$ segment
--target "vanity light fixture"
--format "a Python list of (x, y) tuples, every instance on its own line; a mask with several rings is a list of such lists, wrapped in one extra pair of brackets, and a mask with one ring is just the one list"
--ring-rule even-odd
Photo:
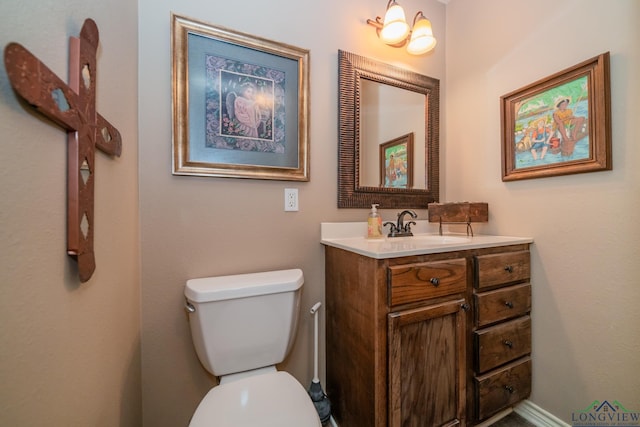
[(389, 0), (384, 20), (377, 16), (375, 20), (368, 19), (367, 24), (374, 26), (380, 39), (386, 44), (395, 47), (400, 47), (407, 46), (407, 52), (414, 55), (420, 55), (432, 50), (435, 46), (437, 41), (433, 34), (431, 23), (424, 15), (422, 11), (417, 12), (413, 20), (413, 26), (411, 31), (406, 21), (404, 10), (395, 0)]
[(407, 47), (408, 53), (415, 55), (421, 55), (433, 49), (436, 45), (437, 41), (433, 34), (431, 23), (423, 14), (420, 10), (414, 18), (413, 27), (409, 43)]
[[(406, 21), (404, 10), (395, 0), (389, 0), (382, 27), (379, 33), (379, 36), (383, 42), (389, 45), (393, 45), (405, 42), (410, 32), (410, 28)], [(376, 21), (380, 20), (377, 16)]]

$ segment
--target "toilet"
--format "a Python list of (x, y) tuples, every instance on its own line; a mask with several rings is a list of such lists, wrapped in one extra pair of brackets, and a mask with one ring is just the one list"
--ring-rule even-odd
[(321, 427), (319, 416), (305, 388), (289, 373), (277, 370), (275, 365), (283, 361), (291, 349), (296, 333), (301, 291), (304, 280), (301, 269), (292, 269), (257, 273), (201, 278), (188, 280), (185, 287), (186, 307), (188, 313), (193, 343), (200, 361), (207, 371), (220, 378), (220, 384), (209, 391), (200, 403), (191, 419), (189, 427), (259, 427)]

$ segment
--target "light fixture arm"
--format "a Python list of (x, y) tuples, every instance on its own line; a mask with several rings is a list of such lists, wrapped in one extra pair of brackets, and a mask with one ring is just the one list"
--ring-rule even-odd
[(378, 31), (382, 29), (383, 27), (383, 22), (381, 17), (380, 16), (376, 16), (375, 20), (369, 19), (367, 19), (366, 23), (376, 28)]
[[(415, 15), (412, 24), (412, 30), (415, 26), (419, 16), (426, 19), (422, 11), (418, 11)], [(410, 37), (411, 33), (411, 31), (409, 35), (408, 37)]]

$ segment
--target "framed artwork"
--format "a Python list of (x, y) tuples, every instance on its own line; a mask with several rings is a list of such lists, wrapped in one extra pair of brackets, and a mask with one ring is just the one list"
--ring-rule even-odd
[(303, 49), (215, 26), (172, 14), (173, 158), (173, 175), (188, 175), (298, 181), (309, 181), (309, 138), (308, 125), (309, 103), (309, 51)]
[(502, 180), (507, 181), (604, 170), (611, 170), (611, 130), (609, 52), (588, 60), (501, 97)]
[(391, 188), (400, 188), (409, 189), (413, 187), (413, 151), (414, 133), (412, 132), (379, 145), (380, 156), (380, 187)]

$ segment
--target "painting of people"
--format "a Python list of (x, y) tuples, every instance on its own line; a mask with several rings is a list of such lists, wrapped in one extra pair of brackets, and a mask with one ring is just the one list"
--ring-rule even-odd
[(509, 181), (608, 170), (612, 170), (611, 151), (610, 53), (605, 52), (500, 97), (502, 156), (502, 181)]
[(412, 132), (380, 145), (380, 186), (388, 188), (401, 188), (408, 189), (413, 187), (413, 140), (414, 136)]
[(546, 164), (586, 159), (590, 158), (589, 126), (589, 99), (588, 80), (587, 76), (583, 76), (523, 100), (515, 105), (515, 127), (514, 132), (515, 154), (515, 169), (526, 168)]

